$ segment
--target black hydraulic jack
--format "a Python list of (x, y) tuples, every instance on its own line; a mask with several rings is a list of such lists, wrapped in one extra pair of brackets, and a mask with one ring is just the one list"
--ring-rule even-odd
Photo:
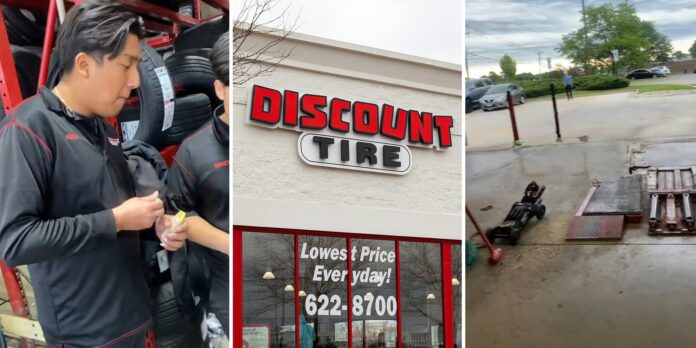
[(487, 230), (486, 235), (491, 242), (497, 239), (507, 239), (511, 244), (516, 245), (521, 237), (521, 232), (533, 217), (535, 217), (540, 220), (544, 217), (546, 208), (542, 203), (541, 197), (545, 190), (545, 186), (539, 186), (534, 180), (525, 189), (524, 195), (520, 201), (513, 204), (509, 212), (502, 223), (495, 227)]

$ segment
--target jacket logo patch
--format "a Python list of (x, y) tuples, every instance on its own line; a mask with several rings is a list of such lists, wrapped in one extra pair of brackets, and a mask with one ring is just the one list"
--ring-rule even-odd
[(78, 140), (79, 138), (79, 136), (77, 134), (73, 133), (69, 133), (65, 135), (65, 139), (70, 140)]
[(118, 146), (120, 144), (120, 140), (116, 138), (117, 139), (108, 137), (107, 138), (109, 142), (110, 143), (115, 146)]
[(214, 166), (217, 170), (218, 169), (222, 167), (230, 165), (229, 164), (229, 160), (226, 160), (215, 163)]

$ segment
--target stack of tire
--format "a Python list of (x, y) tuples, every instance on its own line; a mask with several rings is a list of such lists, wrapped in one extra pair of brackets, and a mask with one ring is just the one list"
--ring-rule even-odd
[[(43, 40), (45, 32), (46, 15), (42, 13), (34, 12), (23, 9), (6, 6), (2, 6), (2, 12), (5, 22), (11, 46), (11, 50), (16, 68), (17, 77), (23, 99), (25, 99), (36, 94), (41, 60)], [(2, 100), (0, 97), (0, 118), (4, 117), (4, 108), (1, 107)]]
[[(213, 45), (221, 35), (229, 30), (228, 16), (224, 16), (218, 19), (185, 29), (174, 41), (173, 52), (167, 52), (166, 60), (146, 44), (142, 46), (143, 58), (140, 65), (141, 83), (138, 93), (141, 103), (137, 108), (126, 108), (118, 118), (121, 123), (138, 117), (139, 124), (135, 137), (161, 149), (168, 146), (180, 144), (184, 139), (212, 119), (212, 110), (222, 103), (215, 94), (214, 85), (215, 78), (209, 56)], [(200, 324), (204, 319), (203, 310), (206, 300), (204, 294), (193, 312), (181, 309), (190, 308), (188, 294), (179, 293), (208, 287), (208, 283), (201, 251), (190, 244), (186, 257), (187, 279), (183, 280), (172, 273), (172, 280), (159, 284), (151, 289), (153, 306), (153, 328), (157, 347), (176, 348), (191, 348), (200, 347), (203, 342), (196, 332), (200, 333)], [(165, 66), (175, 94), (173, 120), (170, 128), (162, 131), (164, 115), (163, 90), (160, 79), (155, 71)], [(181, 285), (182, 281), (189, 281), (189, 287)]]
[[(119, 122), (139, 121), (134, 139), (146, 142), (160, 149), (173, 145), (179, 145), (182, 140), (211, 119), (213, 109), (222, 103), (215, 95), (214, 84), (215, 78), (209, 58), (210, 52), (217, 38), (229, 29), (229, 19), (225, 16), (188, 29), (181, 33), (174, 43), (174, 51), (165, 61), (160, 54), (146, 44), (142, 45), (142, 61), (139, 67), (141, 78), (141, 85), (137, 92), (140, 102), (139, 106), (127, 106), (119, 116)], [(175, 93), (173, 120), (170, 128), (162, 131), (165, 112), (165, 93), (170, 87)], [(161, 67), (165, 67), (172, 86), (161, 86), (168, 81), (157, 74)]]

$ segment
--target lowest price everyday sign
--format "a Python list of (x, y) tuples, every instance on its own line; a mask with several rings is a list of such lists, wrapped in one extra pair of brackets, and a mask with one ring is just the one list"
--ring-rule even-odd
[[(361, 262), (387, 266), (376, 269), (369, 267), (352, 270), (350, 277), (350, 287), (362, 284), (366, 284), (370, 288), (381, 288), (390, 283), (396, 258), (395, 251), (382, 250), (380, 246), (353, 246), (349, 252), (346, 248), (322, 247), (313, 247), (304, 242), (301, 247), (300, 256), (301, 260), (347, 261), (350, 256), (350, 262)], [(354, 295), (352, 301), (353, 315), (369, 317), (374, 316), (395, 316), (397, 311), (397, 304), (395, 296), (374, 295), (368, 293), (363, 295), (359, 294)], [(305, 309), (308, 315), (331, 316), (342, 316), (344, 312), (348, 310), (347, 304), (343, 304), (341, 296), (322, 294), (307, 294), (305, 301)], [(312, 272), (311, 282), (325, 282), (344, 283), (348, 281), (348, 271), (344, 269), (332, 269), (318, 261)]]

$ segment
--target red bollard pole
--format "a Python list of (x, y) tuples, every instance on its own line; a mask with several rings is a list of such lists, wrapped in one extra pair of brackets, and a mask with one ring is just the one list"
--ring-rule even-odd
[(474, 225), (478, 233), (481, 237), (483, 239), (484, 243), (489, 250), (490, 254), (489, 259), (489, 264), (494, 265), (500, 262), (503, 256), (502, 251), (500, 248), (493, 249), (491, 242), (490, 242), (475, 218), (468, 207), (469, 206), (465, 206), (466, 213), (469, 218)]
[(517, 146), (521, 145), (517, 128), (515, 115), (514, 110), (514, 105), (510, 91), (507, 91), (507, 99), (508, 107), (510, 115), (512, 127), (514, 139), (514, 143), (513, 144)]
[(553, 83), (549, 86), (551, 87), (552, 103), (553, 103), (554, 115), (556, 130), (557, 137), (556, 141), (558, 142), (562, 142), (562, 136), (561, 136), (559, 123), (557, 106), (556, 99), (555, 89), (555, 85)]

